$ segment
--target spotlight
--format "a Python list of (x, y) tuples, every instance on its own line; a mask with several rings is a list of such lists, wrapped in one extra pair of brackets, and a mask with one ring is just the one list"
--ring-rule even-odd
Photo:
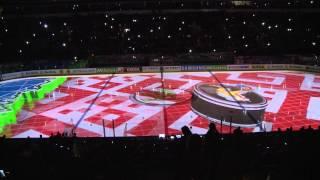
[(6, 177), (4, 170), (0, 170), (0, 177), (2, 178)]

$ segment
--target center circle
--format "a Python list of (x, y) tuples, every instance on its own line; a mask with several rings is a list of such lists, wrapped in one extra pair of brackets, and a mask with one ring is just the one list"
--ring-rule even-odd
[(159, 88), (156, 88), (152, 89), (144, 89), (133, 94), (132, 96), (133, 100), (142, 104), (151, 105), (159, 105), (164, 106), (177, 104), (182, 103), (188, 100), (192, 97), (191, 93), (185, 90), (179, 89), (169, 89)]

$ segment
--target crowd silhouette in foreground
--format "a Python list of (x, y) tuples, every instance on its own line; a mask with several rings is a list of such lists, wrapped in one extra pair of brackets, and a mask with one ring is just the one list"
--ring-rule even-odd
[(49, 138), (8, 139), (4, 137), (0, 139), (0, 170), (4, 171), (5, 175), (4, 179), (90, 179), (94, 180), (111, 179), (161, 179), (196, 180), (200, 179), (209, 180), (219, 179), (228, 180), (236, 180), (259, 179), (263, 180), (286, 179), (319, 179), (318, 167), (320, 147), (320, 129), (304, 128), (294, 132), (290, 127), (285, 131), (254, 133), (243, 133), (240, 128), (235, 129), (233, 134), (220, 134), (213, 122), (205, 135), (194, 134), (187, 126), (182, 127), (182, 136), (171, 136), (163, 138), (155, 137), (91, 138), (79, 138), (74, 133), (71, 137), (60, 133)]

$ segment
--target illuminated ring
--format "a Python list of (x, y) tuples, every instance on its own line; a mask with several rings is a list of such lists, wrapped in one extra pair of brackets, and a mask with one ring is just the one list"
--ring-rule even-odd
[[(170, 91), (174, 92), (174, 90), (176, 90), (180, 91), (180, 93), (174, 94), (170, 94), (162, 95), (162, 92), (158, 92), (150, 90), (142, 90), (132, 94), (130, 98), (135, 101), (141, 104), (149, 105), (154, 106), (166, 106), (183, 103), (187, 101), (191, 98), (191, 93), (185, 90), (179, 89), (175, 89)], [(162, 96), (166, 97), (163, 100)]]
[(228, 125), (239, 127), (255, 127), (259, 125), (263, 121), (264, 117), (264, 113), (266, 108), (268, 104), (266, 99), (255, 92), (251, 90), (243, 94), (244, 97), (249, 99), (249, 101), (236, 101), (231, 99), (226, 99), (218, 94), (216, 90), (219, 88), (236, 88), (241, 85), (235, 84), (236, 85), (228, 84), (218, 85), (206, 83), (198, 83), (194, 88), (192, 94), (191, 109), (197, 114), (209, 120), (217, 123), (221, 123), (221, 119), (223, 124)]

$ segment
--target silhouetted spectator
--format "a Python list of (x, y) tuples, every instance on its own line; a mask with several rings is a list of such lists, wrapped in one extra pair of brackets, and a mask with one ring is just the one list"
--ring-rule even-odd
[(202, 148), (202, 140), (199, 134), (192, 134), (187, 140), (187, 157), (186, 157), (189, 161), (190, 167), (189, 165), (188, 173), (190, 176), (190, 178), (196, 180), (201, 179), (201, 177), (203, 174), (203, 167), (199, 165), (202, 164), (202, 159), (203, 159), (201, 150)]
[(238, 127), (232, 132), (236, 135), (240, 135), (244, 133), (243, 132), (240, 127)]
[(215, 124), (214, 123), (210, 123), (209, 126), (209, 128), (206, 134), (205, 135), (205, 151), (209, 152), (207, 153), (213, 153), (211, 152), (216, 151), (216, 146), (218, 142), (219, 134), (219, 133), (217, 129)]
[(192, 134), (188, 140), (188, 145), (187, 147), (189, 152), (196, 153), (200, 152), (201, 147), (202, 145), (202, 141), (200, 135), (196, 134)]
[(183, 135), (187, 137), (192, 135), (192, 133), (190, 129), (186, 126), (183, 126), (181, 129), (181, 130), (183, 134)]
[(60, 132), (58, 131), (56, 135), (56, 137), (61, 137), (62, 136)]
[(214, 136), (215, 137), (219, 135), (219, 133), (216, 127), (215, 123), (210, 122), (212, 123), (209, 124), (209, 128), (205, 136), (205, 138), (212, 137)]
[(214, 179), (214, 178), (216, 175), (217, 165), (218, 167), (219, 162), (220, 148), (218, 147), (219, 137), (219, 133), (217, 129), (215, 124), (211, 122), (209, 125), (209, 128), (206, 134), (205, 133), (204, 150), (205, 154), (204, 155), (204, 159), (206, 164), (205, 169), (204, 167), (206, 179)]

